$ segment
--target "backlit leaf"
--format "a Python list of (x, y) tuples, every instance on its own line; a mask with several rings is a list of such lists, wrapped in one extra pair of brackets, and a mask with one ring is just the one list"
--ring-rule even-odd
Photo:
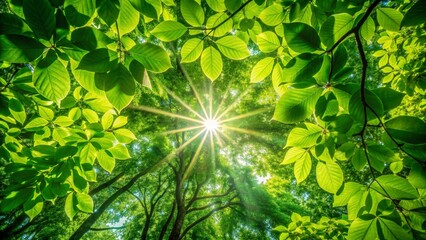
[(205, 49), (204, 50), (201, 56), (201, 67), (203, 71), (203, 72), (209, 79), (213, 81), (217, 79), (221, 73), (222, 71), (223, 65), (222, 58), (218, 50), (210, 46)]
[(166, 42), (171, 41), (173, 41), (181, 37), (187, 30), (187, 28), (182, 24), (178, 22), (174, 21), (163, 21), (154, 28), (151, 32), (154, 36), (161, 40)]
[(226, 56), (228, 58), (235, 60), (241, 60), (249, 56), (249, 51), (246, 44), (245, 45), (244, 41), (239, 38), (235, 36), (226, 36), (216, 41), (217, 46), (222, 54)]
[(315, 108), (315, 105), (322, 92), (322, 89), (316, 88), (308, 88), (304, 89), (288, 89), (281, 97), (276, 106), (274, 114), (273, 119), (285, 123), (293, 123), (305, 120), (307, 118), (312, 114)]

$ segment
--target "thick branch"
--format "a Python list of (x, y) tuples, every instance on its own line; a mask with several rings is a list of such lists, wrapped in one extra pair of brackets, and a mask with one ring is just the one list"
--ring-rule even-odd
[(224, 209), (229, 207), (233, 205), (237, 205), (240, 203), (233, 202), (229, 202), (224, 205), (216, 208), (212, 210), (208, 213), (202, 217), (193, 222), (185, 228), (181, 235), (180, 235), (179, 239), (181, 239), (187, 234), (189, 230), (198, 224), (207, 219), (212, 215), (217, 212)]

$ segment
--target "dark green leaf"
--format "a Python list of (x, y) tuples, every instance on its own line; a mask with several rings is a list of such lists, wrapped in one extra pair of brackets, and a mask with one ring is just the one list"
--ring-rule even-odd
[(106, 96), (109, 102), (119, 111), (126, 107), (132, 100), (135, 93), (135, 81), (129, 71), (120, 63), (117, 68), (109, 72), (107, 76), (108, 80), (105, 84), (105, 88)]
[[(349, 112), (351, 116), (357, 121), (364, 124), (364, 120), (370, 121), (377, 118), (376, 113), (380, 118), (384, 113), (382, 101), (372, 92), (366, 89), (364, 90), (365, 98), (365, 104), (361, 98), (361, 92), (360, 90), (354, 93), (351, 98), (349, 102)], [(373, 109), (376, 114), (374, 114), (372, 110), (369, 107)], [(365, 113), (368, 115), (365, 117)]]
[(23, 0), (23, 7), (25, 18), (29, 27), (33, 30), (36, 37), (44, 39), (48, 41), (51, 37), (55, 29), (56, 24), (56, 20), (55, 16), (54, 9), (48, 0)]
[(5, 34), (27, 35), (31, 35), (31, 30), (27, 24), (21, 19), (17, 16), (13, 14), (2, 12), (4, 13), (0, 13), (0, 32), (2, 35)]
[(321, 43), (318, 34), (315, 29), (308, 25), (303, 23), (288, 23), (283, 25), (285, 30), (284, 34), (286, 41), (289, 47), (293, 50), (301, 53), (308, 52), (312, 52), (320, 48)]
[(103, 20), (110, 26), (117, 20), (119, 14), (120, 4), (119, 0), (96, 0), (97, 11), (100, 18)]
[(416, 189), (411, 185), (407, 179), (394, 175), (383, 175), (376, 178), (376, 182), (372, 183), (371, 188), (382, 194), (386, 196), (388, 195), (394, 199), (403, 200), (418, 199), (419, 195)]
[(83, 1), (77, 0), (65, 0), (64, 4), (65, 14), (66, 17), (69, 23), (74, 26), (78, 27), (86, 25), (91, 19), (95, 12), (95, 0), (87, 0)]
[(386, 122), (385, 125), (391, 136), (398, 140), (403, 141), (408, 143), (417, 144), (426, 143), (426, 123), (420, 119), (415, 117), (407, 116), (398, 116)]
[(36, 40), (28, 37), (16, 35), (0, 35), (0, 60), (7, 61), (13, 63), (24, 63), (33, 61), (41, 55), (46, 47)]
[(426, 10), (426, 2), (420, 0), (415, 3), (414, 4), (405, 14), (402, 21), (401, 26), (412, 26), (421, 24), (426, 22), (426, 15), (424, 14)]
[(77, 68), (78, 69), (79, 69), (100, 73), (105, 73), (116, 68), (118, 63), (118, 57), (117, 53), (108, 49), (104, 48), (99, 48), (101, 49), (96, 49), (90, 52), (83, 56)]
[(307, 53), (305, 53), (297, 56), (290, 60), (287, 64), (283, 71), (284, 78), (284, 82), (311, 82), (312, 78), (320, 69), (322, 65), (323, 57), (319, 55)]

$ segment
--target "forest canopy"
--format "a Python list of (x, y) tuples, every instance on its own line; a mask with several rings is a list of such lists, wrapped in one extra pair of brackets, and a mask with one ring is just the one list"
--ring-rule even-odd
[(426, 28), (426, 0), (84, 0), (1, 0), (0, 8), (0, 239), (331, 239), (426, 239)]

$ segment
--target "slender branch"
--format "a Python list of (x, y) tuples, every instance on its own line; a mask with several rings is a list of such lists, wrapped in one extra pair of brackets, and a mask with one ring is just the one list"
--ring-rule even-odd
[(381, 1), (382, 0), (376, 0), (370, 5), (365, 13), (356, 26), (347, 32), (328, 50), (325, 52), (331, 52), (337, 47), (349, 36), (354, 33), (358, 33), (363, 24), (367, 19), (370, 15), (374, 9)]
[(214, 198), (222, 197), (226, 196), (234, 190), (236, 189), (234, 187), (230, 187), (226, 192), (222, 194), (210, 195), (203, 196), (199, 197), (196, 198), (195, 201), (203, 199)]
[(12, 81), (19, 70), (19, 68), (16, 68), (15, 70), (7, 81), (6, 84), (7, 85), (5, 85), (0, 89), (0, 93), (6, 90), (12, 82)]
[(370, 110), (375, 115), (379, 122), (379, 127), (382, 127), (383, 129), (389, 137), (395, 144), (398, 148), (401, 151), (419, 163), (420, 165), (425, 166), (424, 163), (421, 162), (421, 160), (412, 155), (402, 148), (404, 145), (403, 143), (399, 143), (391, 134), (385, 126), (379, 115), (377, 113), (372, 107), (368, 106), (367, 106)]
[(102, 184), (93, 189), (89, 192), (89, 195), (93, 195), (108, 187), (112, 184), (114, 183), (123, 176), (124, 176), (125, 172), (121, 172), (113, 178)]
[(179, 239), (181, 239), (187, 234), (189, 230), (201, 222), (209, 218), (210, 216), (219, 211), (229, 207), (233, 205), (237, 205), (240, 203), (234, 202), (229, 202), (224, 205), (216, 208), (212, 210), (208, 213), (190, 224), (186, 227), (180, 236)]
[(247, 5), (254, 0), (249, 0), (243, 4), (235, 11), (229, 16), (217, 25), (213, 27), (209, 28), (203, 27), (188, 27), (188, 29), (197, 30), (210, 30), (210, 32), (206, 35), (208, 35), (213, 31), (215, 30), (228, 21), (238, 13)]
[(105, 231), (109, 230), (122, 229), (126, 228), (126, 226), (119, 226), (117, 227), (113, 227), (97, 228), (91, 228), (88, 230), (93, 231)]
[[(409, 227), (411, 232), (413, 232), (413, 228), (408, 221), (407, 216), (398, 208), (400, 207), (397, 201), (390, 196), (389, 194), (379, 181), (377, 181), (371, 164), (371, 160), (368, 154), (365, 139), (365, 132), (367, 125), (368, 120), (367, 117), (367, 109), (371, 110), (379, 120), (383, 127), (383, 124), (380, 118), (376, 112), (375, 112), (371, 106), (369, 106), (366, 100), (365, 93), (366, 86), (365, 86), (368, 64), (361, 40), (358, 30), (355, 34), (355, 38), (362, 64), (361, 84), (360, 88), (361, 94), (361, 100), (363, 107), (364, 119), (363, 126), (360, 132), (361, 141), (370, 171), (373, 178), (373, 182), (376, 182), (395, 206), (398, 211), (403, 215), (406, 222)], [(416, 237), (413, 235), (414, 239)]]

